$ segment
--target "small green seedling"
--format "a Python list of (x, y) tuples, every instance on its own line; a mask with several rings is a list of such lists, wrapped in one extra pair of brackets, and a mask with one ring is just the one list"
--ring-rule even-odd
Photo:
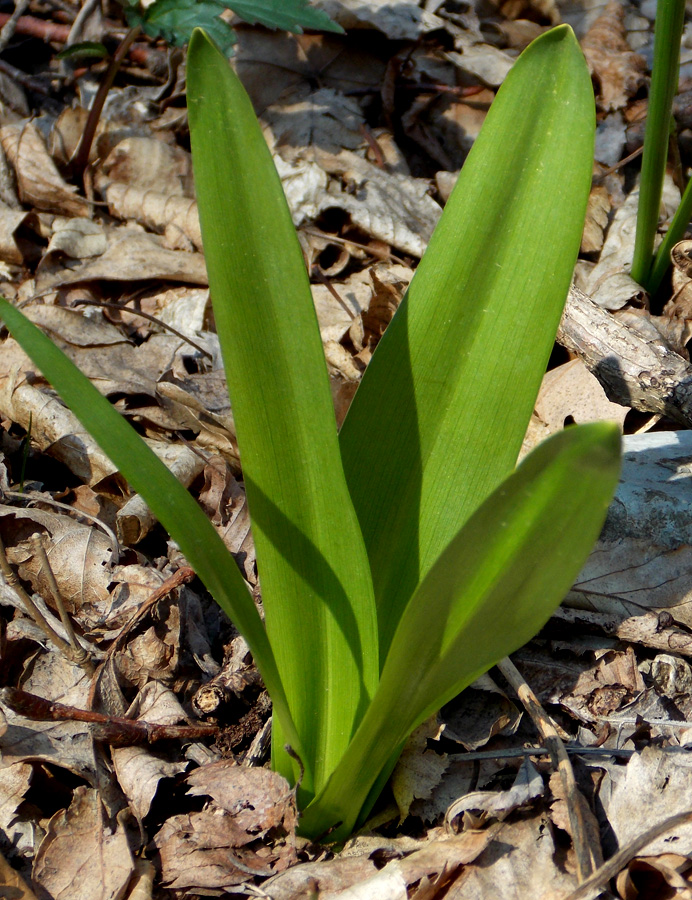
[(300, 830), (313, 838), (345, 839), (373, 806), (411, 732), (470, 682), (537, 632), (567, 592), (599, 532), (619, 474), (619, 433), (615, 425), (601, 423), (571, 428), (547, 440), (514, 468), (558, 325), (577, 256), (591, 179), (595, 119), (592, 87), (585, 62), (571, 30), (563, 25), (541, 36), (522, 54), (499, 91), (413, 281), (367, 370), (338, 435), (324, 355), (304, 261), (275, 167), (246, 93), (225, 58), (204, 32), (194, 31), (188, 53), (188, 100), (194, 170), (215, 318), (222, 348), (252, 521), (266, 620), (262, 622), (234, 561), (198, 505), (121, 417), (47, 337), (4, 300), (0, 312), (13, 334), (174, 538), (211, 593), (247, 639), (274, 704), (272, 763), (299, 788)]

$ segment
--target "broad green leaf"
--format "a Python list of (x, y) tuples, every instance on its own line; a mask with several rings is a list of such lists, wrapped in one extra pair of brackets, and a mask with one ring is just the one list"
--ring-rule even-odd
[(225, 55), (230, 54), (232, 46), (236, 41), (235, 33), (228, 23), (219, 17), (226, 9), (225, 4), (216, 0), (155, 0), (155, 2), (143, 9), (138, 5), (129, 8), (127, 14), (129, 24), (133, 27), (137, 25), (141, 26), (145, 33), (153, 37), (161, 37), (172, 45), (182, 46), (188, 43), (195, 27), (204, 28)]
[(288, 31), (301, 33), (302, 28), (307, 28), (338, 32), (343, 32), (342, 28), (338, 25), (323, 11), (310, 6), (308, 0), (224, 0), (225, 5), (248, 23), (253, 24), (261, 24), (271, 28), (278, 28)]
[(378, 776), (387, 772), (411, 731), (497, 661), (522, 645), (540, 629), (574, 581), (602, 526), (619, 474), (619, 433), (616, 425), (600, 423), (567, 429), (541, 444), (469, 519), (432, 566), (403, 613), (393, 639), (377, 693), (342, 762), (323, 791), (307, 809), (299, 825), (304, 834), (319, 836), (338, 823), (333, 839), (348, 836)]
[(154, 514), (171, 535), (216, 601), (246, 638), (288, 738), (296, 748), (300, 748), (300, 740), (291, 719), (265, 629), (237, 566), (221, 539), (195, 500), (138, 435), (130, 425), (96, 389), (63, 352), (16, 308), (0, 296), (0, 316), (13, 336), (51, 383), (61, 397), (135, 490), (143, 496)]
[(464, 521), (513, 469), (553, 343), (577, 255), (591, 180), (595, 116), (592, 86), (586, 64), (571, 29), (563, 25), (538, 38), (519, 58), (498, 93), (406, 296), (373, 357), (343, 425), (340, 438), (345, 471), (370, 558), (378, 610), (382, 662), (407, 600)]
[[(188, 54), (188, 102), (195, 181), (215, 318), (225, 364), (252, 521), (269, 638), (307, 758), (303, 760), (318, 789), (340, 759), (374, 691), (378, 677), (376, 614), (366, 552), (343, 472), (326, 365), (306, 269), (281, 184), (246, 92), (230, 67), (203, 32), (194, 31)], [(290, 764), (277, 737), (273, 741), (274, 764), (284, 773)]]

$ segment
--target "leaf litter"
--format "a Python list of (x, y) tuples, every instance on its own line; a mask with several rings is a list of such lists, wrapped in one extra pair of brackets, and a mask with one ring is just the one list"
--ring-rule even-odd
[[(314, 846), (297, 837), (294, 793), (267, 765), (271, 708), (246, 644), (194, 579), (179, 551), (10, 337), (4, 337), (0, 368), (1, 616), (0, 883), (23, 898), (255, 896), (274, 898), (525, 898), (690, 896), (692, 871), (689, 747), (692, 743), (692, 662), (690, 468), (690, 356), (689, 241), (676, 248), (672, 284), (659, 309), (623, 272), (631, 256), (639, 161), (615, 166), (641, 145), (652, 31), (650, 6), (530, 1), (487, 6), (439, 0), (319, 0), (348, 33), (290, 35), (241, 24), (234, 64), (251, 95), (282, 178), (307, 263), (339, 422), (406, 288), (495, 93), (520, 50), (549, 25), (569, 20), (582, 40), (597, 92), (598, 126), (594, 181), (576, 280), (522, 452), (569, 423), (615, 418), (627, 436), (624, 475), (600, 540), (566, 601), (539, 636), (514, 656), (519, 681), (502, 667), (472, 686), (413, 736), (371, 821), (343, 847)], [(18, 20), (13, 47), (42, 47), (30, 72), (7, 71), (0, 99), (0, 287), (71, 356), (198, 499), (235, 558), (261, 610), (261, 595), (233, 425), (209, 300), (187, 141), (181, 57), (144, 39), (134, 45), (97, 130), (85, 191), (69, 165), (84, 128), (85, 106), (101, 76), (97, 63), (57, 80), (60, 65), (33, 35), (53, 17), (74, 23), (79, 7), (70, 1), (51, 13), (33, 1)], [(690, 154), (689, 85), (683, 79), (675, 108), (681, 154)], [(678, 200), (679, 184), (667, 179), (662, 225)], [(82, 10), (98, 38), (106, 25), (89, 3)]]

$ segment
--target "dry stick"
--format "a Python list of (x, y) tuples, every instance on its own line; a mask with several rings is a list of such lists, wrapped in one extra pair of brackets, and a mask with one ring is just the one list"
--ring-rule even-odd
[(61, 592), (48, 558), (43, 539), (43, 535), (37, 533), (33, 535), (30, 542), (45, 574), (52, 595), (62, 623), (73, 651), (73, 660), (90, 674), (94, 673), (94, 667), (87, 652), (79, 643), (76, 637), (71, 619), (67, 612)]
[(141, 26), (136, 26), (128, 31), (118, 47), (111, 61), (107, 72), (102, 81), (92, 104), (80, 143), (72, 162), (73, 170), (78, 177), (82, 177), (88, 165), (91, 148), (104, 105), (115, 78), (132, 44), (141, 33)]
[(81, 666), (89, 675), (93, 674), (94, 668), (88, 657), (80, 662), (75, 656), (73, 649), (51, 626), (45, 619), (32, 599), (25, 590), (10, 565), (6, 555), (4, 544), (0, 535), (0, 571), (8, 584), (19, 597), (30, 616), (47, 637), (67, 659)]
[(23, 14), (29, 6), (29, 0), (15, 0), (15, 9), (9, 18), (2, 27), (0, 34), (0, 53), (4, 50), (13, 36), (17, 27), (18, 20)]
[[(119, 310), (152, 322), (173, 334), (187, 343), (209, 359), (213, 359), (213, 354), (184, 334), (183, 333), (152, 315), (141, 311), (129, 308), (120, 303), (97, 300), (81, 299), (74, 302), (77, 305), (88, 305)], [(353, 313), (346, 308), (353, 318)], [(340, 301), (344, 306), (344, 302)]]
[(670, 817), (645, 832), (619, 851), (589, 876), (577, 889), (561, 898), (561, 900), (592, 900), (602, 889), (604, 884), (612, 878), (616, 877), (622, 869), (650, 843), (665, 833), (691, 821), (692, 817), (692, 811), (688, 810)]
[(560, 775), (564, 790), (577, 864), (577, 872), (579, 883), (584, 882), (594, 870), (596, 862), (587, 834), (582, 814), (582, 798), (577, 787), (573, 769), (565, 748), (554, 724), (542, 707), (528, 684), (509, 658), (504, 658), (497, 666), (516, 693), (538, 730), (550, 754), (552, 763)]

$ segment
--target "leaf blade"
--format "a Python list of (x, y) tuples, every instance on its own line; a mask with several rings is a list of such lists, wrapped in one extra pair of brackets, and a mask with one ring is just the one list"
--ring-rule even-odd
[(614, 424), (598, 423), (571, 428), (550, 438), (531, 453), (516, 471), (479, 507), (446, 548), (422, 582), (402, 616), (387, 657), (378, 691), (340, 766), (324, 790), (306, 810), (299, 827), (308, 836), (319, 836), (340, 821), (340, 827), (329, 836), (337, 840), (350, 833), (372, 786), (391, 766), (410, 731), (496, 662), (523, 644), (540, 629), (572, 584), (597, 537), (617, 483), (620, 465), (619, 432)]
[[(299, 733), (318, 787), (339, 760), (376, 686), (378, 676), (376, 618), (368, 560), (344, 476), (324, 355), (304, 262), (278, 175), (247, 95), (227, 63), (202, 32), (195, 31), (189, 49), (188, 98), (194, 168), (203, 237), (216, 320), (229, 385), (255, 539), (268, 631)], [(274, 760), (282, 772), (293, 765), (274, 739)]]
[(552, 345), (577, 255), (591, 178), (594, 126), (593, 91), (584, 59), (571, 31), (565, 25), (542, 36), (522, 54), (500, 89), (406, 296), (367, 368), (340, 433), (345, 471), (369, 553), (378, 607), (382, 662), (407, 599), (461, 524), (514, 466)]

